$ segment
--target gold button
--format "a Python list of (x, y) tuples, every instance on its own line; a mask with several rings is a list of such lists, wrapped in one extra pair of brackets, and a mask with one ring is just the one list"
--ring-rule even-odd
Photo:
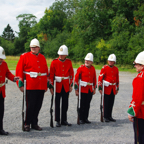
[(63, 66), (64, 68), (64, 65)]

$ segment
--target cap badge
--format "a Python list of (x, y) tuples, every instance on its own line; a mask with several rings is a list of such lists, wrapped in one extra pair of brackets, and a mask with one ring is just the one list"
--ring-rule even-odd
[(63, 48), (60, 48), (60, 51), (63, 51)]
[(5, 51), (3, 49), (2, 54), (5, 55)]

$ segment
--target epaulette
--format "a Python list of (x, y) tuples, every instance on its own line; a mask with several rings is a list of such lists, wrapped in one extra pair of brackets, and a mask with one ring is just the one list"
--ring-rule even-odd
[(29, 52), (26, 52), (20, 55), (24, 55)]
[(2, 62), (6, 63), (4, 60)]
[(65, 59), (70, 61), (72, 61), (68, 58)]
[(85, 65), (84, 64), (79, 67), (84, 67)]
[(105, 68), (109, 65), (105, 65), (101, 68)]
[(53, 61), (58, 60), (58, 58), (54, 58), (56, 59), (53, 59)]

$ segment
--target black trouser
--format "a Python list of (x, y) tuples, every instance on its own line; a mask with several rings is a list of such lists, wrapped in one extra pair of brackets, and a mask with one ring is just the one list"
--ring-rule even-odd
[(3, 130), (3, 124), (4, 110), (4, 99), (2, 95), (2, 91), (0, 94), (0, 130)]
[[(139, 144), (144, 144), (144, 119), (138, 119), (138, 117), (136, 122), (137, 124), (137, 130), (138, 136)], [(135, 121), (133, 124), (134, 132), (134, 134), (135, 144), (137, 144), (136, 134), (135, 125)]]
[(31, 125), (29, 124), (33, 125), (37, 125), (38, 123), (38, 115), (42, 105), (44, 94), (45, 91), (43, 90), (27, 90), (26, 93), (26, 114), (25, 125)]
[(62, 87), (61, 93), (56, 93), (55, 102), (55, 121), (60, 122), (60, 100), (62, 97), (61, 112), (61, 122), (67, 121), (67, 116), (68, 106), (68, 102), (69, 92), (66, 93), (63, 86)]
[(81, 97), (80, 108), (80, 120), (87, 120), (89, 115), (90, 103), (92, 99), (92, 94), (93, 94), (89, 89), (89, 92), (87, 93), (81, 93)]
[(104, 94), (104, 118), (108, 118), (112, 117), (112, 111), (114, 103), (115, 97), (114, 92), (113, 94), (113, 90), (112, 90), (110, 95)]

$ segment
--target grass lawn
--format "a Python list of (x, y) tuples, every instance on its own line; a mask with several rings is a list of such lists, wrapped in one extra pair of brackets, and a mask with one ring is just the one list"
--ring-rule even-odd
[[(16, 68), (17, 63), (19, 59), (19, 56), (6, 56), (5, 62), (6, 61), (10, 70), (15, 70)], [(119, 71), (131, 72), (135, 72), (137, 71), (133, 68), (131, 67), (133, 66), (128, 65), (124, 65), (122, 66), (116, 65), (119, 69)], [(80, 62), (72, 62), (73, 66), (73, 68), (77, 68), (84, 63)], [(49, 69), (50, 67), (50, 65), (53, 59), (46, 59), (48, 66)], [(99, 70), (101, 69), (103, 65), (101, 64), (102, 65), (97, 65), (93, 64), (94, 67)]]

